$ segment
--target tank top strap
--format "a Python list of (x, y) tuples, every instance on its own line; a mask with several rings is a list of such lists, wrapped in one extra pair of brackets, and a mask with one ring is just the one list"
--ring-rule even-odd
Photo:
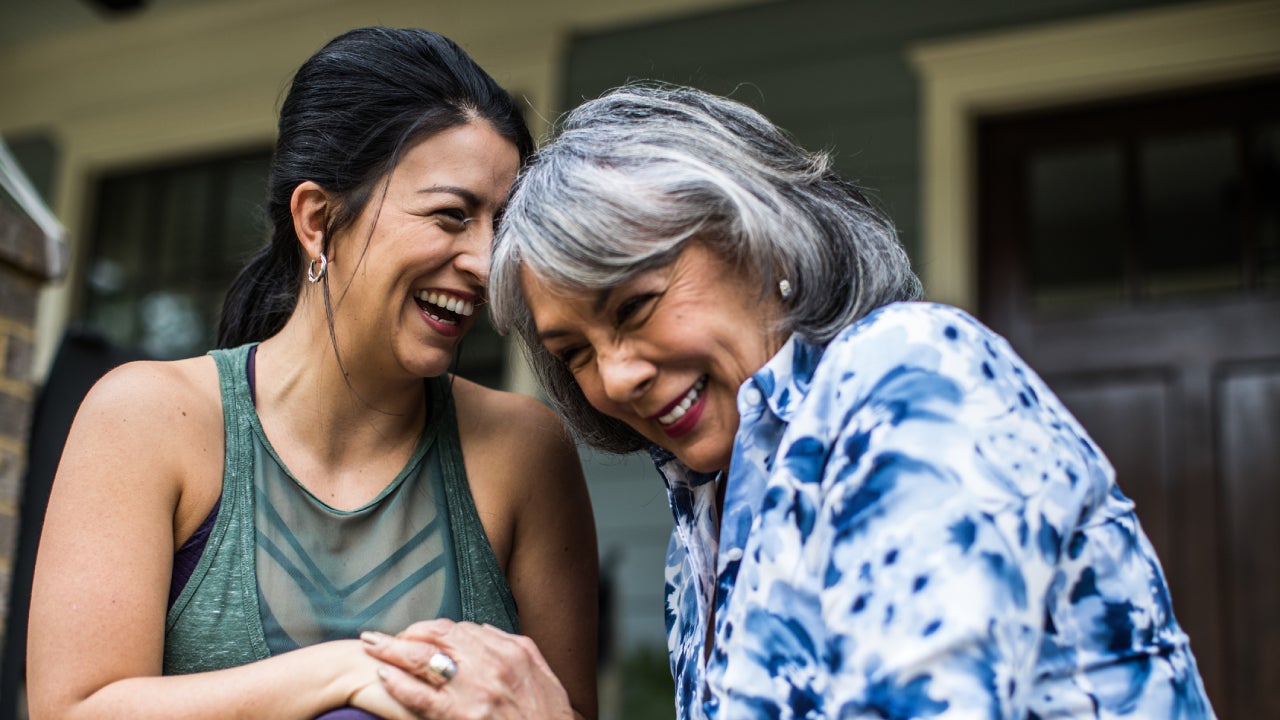
[(224, 470), (220, 506), (204, 549), (185, 587), (172, 604), (166, 618), (164, 674), (180, 674), (240, 665), (270, 656), (258, 616), (259, 611), (254, 572), (252, 403), (249, 397), (244, 367), (250, 345), (210, 352), (217, 366), (224, 419)]
[(442, 472), (451, 531), (456, 552), (463, 617), (477, 623), (489, 624), (512, 633), (519, 632), (518, 610), (510, 588), (494, 553), (477, 512), (465, 471), (458, 432), (455, 405), (447, 377), (427, 379), (432, 399), (432, 406), (444, 414), (442, 428), (437, 440), (439, 444), (439, 461)]

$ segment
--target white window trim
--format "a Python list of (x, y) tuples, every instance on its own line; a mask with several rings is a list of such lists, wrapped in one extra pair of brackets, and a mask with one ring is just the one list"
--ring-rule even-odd
[(1280, 5), (1276, 0), (1255, 0), (1248, 2), (1209, 2), (1104, 16), (1050, 26), (973, 37), (924, 42), (908, 49), (908, 58), (919, 74), (922, 94), (921, 243), (920, 273), (930, 299), (977, 310), (977, 243), (975, 118), (986, 113), (1023, 110), (1231, 80), (1280, 72)]

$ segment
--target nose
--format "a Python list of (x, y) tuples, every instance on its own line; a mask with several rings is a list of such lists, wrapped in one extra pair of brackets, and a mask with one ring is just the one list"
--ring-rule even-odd
[(458, 253), (455, 257), (455, 265), (461, 271), (474, 277), (479, 285), (487, 287), (489, 274), (492, 243), (494, 238), (492, 224), (478, 221), (471, 224), (459, 239)]
[(597, 356), (598, 370), (604, 394), (614, 403), (629, 403), (642, 396), (650, 387), (657, 371), (652, 363), (638, 356), (628, 344), (620, 344)]

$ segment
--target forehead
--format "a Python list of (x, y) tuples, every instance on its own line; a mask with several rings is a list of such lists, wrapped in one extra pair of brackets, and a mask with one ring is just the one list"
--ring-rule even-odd
[(519, 153), (514, 143), (500, 135), (488, 121), (477, 118), (430, 135), (407, 148), (392, 173), (392, 181), (413, 182), (425, 175), (453, 177), (455, 182), (481, 187), (499, 187), (504, 195), (513, 181), (519, 166)]
[(607, 312), (611, 302), (624, 296), (626, 289), (638, 283), (648, 283), (647, 278), (661, 278), (661, 289), (671, 298), (677, 297), (686, 302), (700, 301), (705, 303), (738, 302), (753, 292), (754, 285), (749, 280), (749, 273), (722, 258), (703, 242), (692, 242), (685, 245), (672, 261), (655, 267), (635, 270), (625, 277), (603, 288), (586, 288), (551, 280), (535, 271), (526, 263), (520, 267), (521, 290), (538, 331), (545, 334), (553, 325), (574, 323), (611, 322)]
[(593, 308), (607, 298), (609, 291), (605, 289), (595, 289), (576, 287), (554, 282), (532, 270), (527, 263), (520, 266), (520, 284), (523, 295), (536, 322), (540, 313), (545, 315), (553, 310), (567, 308), (571, 306), (579, 310)]

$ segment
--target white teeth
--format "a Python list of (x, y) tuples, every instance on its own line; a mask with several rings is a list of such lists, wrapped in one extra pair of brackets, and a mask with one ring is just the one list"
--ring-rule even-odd
[(474, 303), (440, 293), (425, 290), (418, 292), (417, 299), (428, 304), (433, 305), (469, 318), (474, 312)]
[(432, 318), (438, 322), (448, 325), (457, 325), (458, 322), (454, 320), (441, 317), (429, 312), (426, 313)]
[(702, 377), (695, 384), (682, 399), (679, 404), (668, 413), (658, 418), (658, 422), (663, 425), (669, 425), (674, 423), (683, 417), (696, 400), (699, 392), (705, 387), (706, 378)]

